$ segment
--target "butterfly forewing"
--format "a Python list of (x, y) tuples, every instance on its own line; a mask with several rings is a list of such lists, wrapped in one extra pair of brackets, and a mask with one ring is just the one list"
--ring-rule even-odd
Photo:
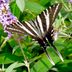
[(56, 18), (56, 17), (58, 14), (62, 6), (61, 2), (60, 4), (56, 4), (51, 6), (51, 7), (48, 8), (49, 13), (50, 25), (52, 25), (54, 21)]
[(47, 9), (46, 9), (40, 14), (36, 17), (36, 22), (38, 27), (39, 27), (38, 31), (39, 30), (40, 33), (41, 31), (41, 36), (45, 37), (43, 36), (47, 35), (45, 34), (48, 33), (52, 34), (53, 32), (52, 33), (53, 27), (53, 25), (52, 25), (55, 19), (58, 14), (58, 13), (60, 10), (62, 5), (60, 4), (56, 4), (52, 6)]

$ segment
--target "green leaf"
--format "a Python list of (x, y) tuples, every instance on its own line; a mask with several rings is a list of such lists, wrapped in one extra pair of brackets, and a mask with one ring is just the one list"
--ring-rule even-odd
[(11, 64), (6, 70), (5, 72), (12, 72), (15, 67), (17, 66), (18, 62), (14, 62), (16, 63)]
[(25, 64), (24, 63), (20, 63), (16, 62), (12, 64), (6, 69), (6, 72), (13, 72), (14, 70), (14, 68), (19, 68), (17, 67), (25, 66)]
[(22, 61), (24, 59), (20, 56), (13, 55), (9, 53), (3, 53), (1, 54), (0, 55), (0, 64), (7, 64), (12, 63), (16, 61)]
[(16, 4), (17, 3), (11, 3), (10, 6), (12, 14), (14, 14), (19, 20), (20, 14), (21, 13), (20, 10)]
[(19, 68), (17, 67), (25, 66), (25, 64), (24, 63), (20, 63), (16, 62), (12, 64), (6, 69), (6, 72), (13, 72), (14, 68)]
[(20, 66), (25, 66), (25, 64), (23, 63), (18, 63), (15, 68), (22, 67)]
[(50, 0), (40, 0), (40, 4), (42, 5), (46, 5), (49, 1)]
[(59, 63), (55, 66), (58, 70), (58, 72), (72, 72), (72, 60), (64, 60), (64, 62), (63, 63)]
[[(26, 3), (26, 8), (29, 13), (32, 13), (32, 14), (35, 13), (35, 14), (38, 14), (41, 13), (44, 10), (44, 7), (37, 3), (29, 1)], [(34, 12), (32, 13), (32, 12)]]
[(25, 11), (24, 10), (25, 4), (24, 0), (16, 0), (16, 3), (21, 12)]
[[(31, 69), (31, 72), (46, 72), (53, 66), (48, 59), (45, 53), (41, 55), (43, 57), (41, 59), (36, 62), (35, 63)], [(53, 50), (50, 49), (52, 48), (48, 49), (48, 51), (51, 57), (55, 63), (55, 64), (60, 61), (59, 57), (57, 56)]]

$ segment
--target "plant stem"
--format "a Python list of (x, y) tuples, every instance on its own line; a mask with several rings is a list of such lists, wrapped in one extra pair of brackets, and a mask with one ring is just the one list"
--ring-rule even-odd
[(28, 72), (30, 72), (30, 69), (28, 65), (27, 69), (28, 67)]
[(9, 38), (7, 36), (0, 47), (0, 51), (1, 51), (3, 47)]
[(29, 63), (27, 60), (27, 59), (24, 52), (22, 47), (20, 43), (20, 40), (18, 40), (19, 45), (24, 58), (25, 59), (24, 62), (28, 70), (28, 72), (30, 72)]
[(24, 52), (19, 40), (18, 41), (19, 45), (22, 53), (25, 60), (27, 60), (27, 59)]
[(26, 66), (28, 70), (28, 72), (30, 72), (29, 62), (28, 61), (24, 61)]
[(69, 9), (63, 0), (61, 0), (61, 1), (66, 9), (69, 11)]

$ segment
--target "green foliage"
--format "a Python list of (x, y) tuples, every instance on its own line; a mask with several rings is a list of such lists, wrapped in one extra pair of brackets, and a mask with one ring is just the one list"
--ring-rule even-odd
[[(52, 48), (48, 48), (47, 50), (54, 61), (55, 62), (55, 66), (52, 65), (47, 58), (46, 54), (44, 53), (42, 49), (37, 42), (34, 41), (31, 37), (26, 34), (23, 35), (15, 33), (11, 39), (4, 43), (4, 44), (3, 43), (7, 35), (8, 34), (4, 33), (3, 28), (0, 23), (0, 48), (1, 46), (3, 47), (1, 48), (0, 49), (0, 66), (1, 72), (28, 72), (30, 70), (32, 72), (72, 72), (72, 5), (68, 2), (64, 0), (54, 0), (56, 1), (52, 0), (53, 1), (47, 0), (24, 0), (26, 1), (22, 0), (16, 0), (16, 1), (14, 0), (10, 5), (11, 10), (14, 15), (22, 22), (24, 21), (28, 21), (34, 19), (35, 19), (36, 16), (42, 12), (45, 8), (50, 6), (51, 5), (56, 3), (60, 3), (61, 1), (62, 5), (62, 8), (56, 20), (55, 21), (54, 26), (56, 30), (59, 30), (59, 33), (58, 40), (54, 42), (54, 44), (60, 52), (62, 55), (64, 59), (64, 62), (61, 62), (58, 56), (57, 56)], [(3, 45), (3, 46), (1, 45), (3, 44)]]
[(22, 13), (24, 10), (25, 4), (24, 0), (16, 0), (16, 3)]

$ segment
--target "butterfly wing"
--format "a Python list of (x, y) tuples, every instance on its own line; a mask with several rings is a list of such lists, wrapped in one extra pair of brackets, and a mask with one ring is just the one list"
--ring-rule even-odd
[(50, 32), (51, 34), (52, 27), (53, 29), (52, 25), (61, 7), (61, 4), (56, 4), (52, 6), (45, 10), (40, 14), (36, 17), (36, 19), (32, 21), (33, 20), (26, 22), (25, 21), (22, 25), (20, 22), (15, 23), (17, 24), (12, 24), (8, 26), (7, 27), (6, 29), (12, 32), (15, 31), (13, 32), (18, 32), (19, 30), (19, 34), (21, 32), (22, 33), (26, 32), (30, 35), (35, 38), (41, 38), (41, 39), (45, 36), (46, 32)]
[[(62, 57), (59, 52), (53, 44), (53, 40), (52, 36), (53, 32), (53, 22), (54, 22), (56, 17), (58, 14), (60, 10), (62, 5), (60, 4), (56, 4), (52, 6), (45, 10), (40, 14), (37, 16), (35, 20), (27, 21), (29, 22), (24, 22), (23, 24), (18, 21), (16, 24), (14, 24), (7, 26), (7, 30), (11, 31), (12, 33), (12, 31), (20, 33), (23, 33), (24, 35), (24, 32), (28, 33), (30, 35), (36, 40), (37, 40), (42, 47), (45, 48), (48, 46), (52, 46), (55, 50), (61, 59), (63, 61)], [(46, 51), (45, 49), (44, 49), (51, 63), (54, 65), (54, 63), (47, 52)], [(48, 44), (49, 43), (51, 44)]]
[[(53, 39), (53, 36), (54, 36), (53, 23), (54, 22), (62, 6), (61, 2), (60, 4), (55, 4), (55, 5), (53, 5), (47, 9), (46, 9), (46, 14), (47, 14), (47, 12), (48, 12), (49, 15), (49, 27), (47, 28), (46, 36), (50, 42), (53, 42), (54, 39)], [(48, 23), (46, 23), (47, 25)], [(48, 11), (47, 11), (48, 10)]]

